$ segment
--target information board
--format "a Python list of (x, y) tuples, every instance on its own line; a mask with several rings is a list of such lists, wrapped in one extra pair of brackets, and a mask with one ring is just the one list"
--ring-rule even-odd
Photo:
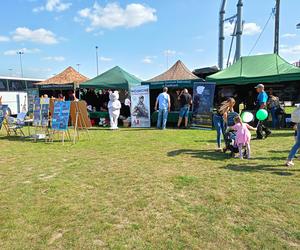
[(146, 128), (151, 126), (150, 113), (150, 100), (149, 87), (148, 85), (144, 85), (142, 86), (138, 86), (132, 87), (130, 91), (131, 95), (131, 126), (137, 128)]
[(34, 102), (37, 97), (38, 99), (39, 93), (38, 89), (28, 89), (27, 92), (28, 107), (28, 111), (29, 113), (33, 113), (34, 107)]
[(196, 82), (194, 83), (193, 92), (193, 97), (192, 118), (192, 122), (191, 126), (194, 128), (212, 128), (213, 103), (214, 99), (215, 89), (216, 84), (215, 83), (203, 82)]
[(70, 113), (70, 108), (71, 102), (69, 101), (55, 101), (54, 103), (54, 107), (52, 117), (52, 128), (53, 130), (62, 131), (66, 131), (68, 128), (69, 119)]
[(35, 98), (34, 103), (33, 116), (34, 114), (33, 121), (33, 126), (41, 126), (45, 127), (48, 126), (49, 114), (49, 107), (50, 99), (48, 98)]

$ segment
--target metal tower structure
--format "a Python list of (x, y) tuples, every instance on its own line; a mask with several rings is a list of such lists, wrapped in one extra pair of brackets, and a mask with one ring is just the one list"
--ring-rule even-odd
[(225, 12), (226, 0), (222, 0), (222, 1), (219, 13), (219, 41), (218, 58), (218, 66), (221, 71), (223, 68), (223, 64), (224, 46), (224, 38), (225, 40), (224, 33), (224, 20)]
[(274, 54), (278, 54), (279, 52), (279, 36), (280, 20), (280, 0), (276, 0), (276, 5), (275, 10), (276, 8), (275, 17), (275, 25), (274, 42)]
[(237, 61), (241, 56), (242, 38), (243, 28), (242, 11), (243, 6), (243, 2), (242, 0), (238, 0), (237, 9), (237, 21), (236, 28), (237, 26), (236, 33), (236, 44), (235, 61)]

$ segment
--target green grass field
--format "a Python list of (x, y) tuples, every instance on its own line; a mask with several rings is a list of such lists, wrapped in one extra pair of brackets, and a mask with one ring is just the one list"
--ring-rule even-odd
[(113, 131), (98, 129), (90, 132), (92, 140), (88, 141), (85, 135), (76, 146), (69, 143), (63, 145), (58, 142), (47, 144), (43, 142), (35, 143), (14, 138), (0, 137), (0, 147), (2, 152), (0, 174), (0, 249), (283, 249), (300, 249), (300, 161), (295, 161), (295, 168), (286, 168), (283, 164), (294, 141), (292, 131), (275, 131), (273, 136), (263, 141), (252, 141), (253, 160), (243, 160), (231, 159), (223, 153), (215, 153), (215, 131), (179, 130), (170, 130), (162, 131), (154, 130), (124, 129)]

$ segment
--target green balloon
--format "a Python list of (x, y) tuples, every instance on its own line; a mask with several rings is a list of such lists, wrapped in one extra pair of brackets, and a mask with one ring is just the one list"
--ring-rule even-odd
[(259, 109), (256, 114), (256, 118), (260, 121), (263, 121), (267, 119), (268, 117), (268, 112), (264, 109)]

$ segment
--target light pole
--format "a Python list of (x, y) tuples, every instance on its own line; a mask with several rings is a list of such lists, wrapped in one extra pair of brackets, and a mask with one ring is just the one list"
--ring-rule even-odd
[(9, 76), (12, 77), (12, 69), (10, 68), (8, 69), (9, 73)]
[(97, 77), (99, 74), (98, 61), (98, 46), (95, 47), (96, 51), (96, 65), (97, 73)]
[(296, 26), (297, 29), (300, 29), (300, 24), (299, 22)]
[(16, 53), (19, 55), (20, 61), (21, 76), (23, 79), (23, 70), (22, 59), (22, 55), (24, 55), (24, 52), (20, 51)]
[(79, 74), (80, 67), (80, 64), (78, 64), (80, 63), (76, 64), (77, 66), (77, 70)]

